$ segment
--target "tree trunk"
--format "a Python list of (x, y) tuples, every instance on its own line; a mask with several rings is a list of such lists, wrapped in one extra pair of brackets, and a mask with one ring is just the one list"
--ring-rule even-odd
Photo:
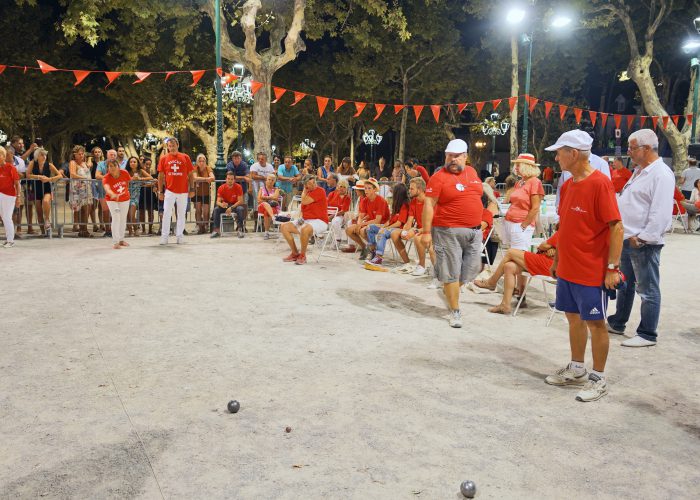
[[(519, 60), (518, 40), (516, 35), (511, 36), (511, 96), (519, 96)], [(515, 159), (518, 154), (518, 106), (516, 105), (510, 115), (510, 120), (511, 124), (510, 129), (510, 159)]]
[[(402, 113), (401, 118), (399, 138), (397, 158), (403, 162), (405, 159), (405, 146), (407, 123), (409, 109), (405, 106), (400, 113)], [(404, 73), (402, 81), (403, 92), (402, 93), (402, 105), (407, 106), (409, 83), (408, 75)]]
[(264, 84), (254, 96), (253, 109), (253, 126), (254, 150), (256, 153), (262, 151), (268, 155), (268, 158), (272, 158), (271, 153), (271, 128), (270, 124), (271, 104), (271, 83), (274, 72), (268, 68), (263, 67), (260, 72), (253, 73), (253, 79)]

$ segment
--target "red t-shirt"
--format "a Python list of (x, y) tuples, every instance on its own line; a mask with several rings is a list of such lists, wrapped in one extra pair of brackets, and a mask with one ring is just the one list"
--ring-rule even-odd
[(118, 196), (116, 200), (114, 200), (106, 196), (106, 201), (112, 201), (121, 202), (130, 200), (129, 185), (131, 178), (130, 174), (126, 171), (120, 169), (119, 173), (119, 177), (115, 178), (108, 172), (103, 178), (102, 183), (107, 186)]
[[(517, 183), (510, 196), (510, 206), (506, 214), (505, 219), (510, 222), (521, 223), (526, 219), (528, 213), (532, 206), (531, 196), (536, 195), (544, 196), (544, 189), (540, 180), (534, 177), (532, 177), (526, 181)], [(536, 221), (532, 220), (531, 226), (535, 226)]]
[(158, 172), (163, 172), (165, 176), (166, 189), (171, 192), (180, 194), (187, 193), (189, 184), (188, 179), (189, 175), (194, 169), (189, 156), (183, 153), (176, 153), (174, 154), (167, 154), (161, 157), (158, 166)]
[[(550, 270), (554, 259), (548, 256), (544, 253), (534, 253), (525, 251), (524, 254), (524, 258), (527, 272), (534, 276), (537, 275), (550, 276)], [(558, 244), (558, 232), (555, 232), (546, 242), (551, 246), (556, 248)]]
[(221, 198), (223, 202), (233, 205), (238, 202), (239, 198), (243, 196), (243, 191), (241, 185), (234, 182), (234, 184), (230, 186), (226, 183), (221, 185), (217, 190), (217, 198)]
[(9, 163), (0, 166), (0, 193), (13, 197), (17, 196), (15, 184), (19, 179), (19, 175), (14, 165)]
[(384, 198), (378, 195), (377, 194), (374, 200), (370, 201), (368, 197), (364, 197), (360, 202), (359, 213), (364, 213), (367, 220), (374, 220), (379, 215), (381, 215), (380, 224), (386, 223), (390, 216), (390, 210), (388, 204)]
[(438, 199), (432, 225), (438, 227), (480, 227), (483, 206), (481, 200), (483, 189), (482, 183), (472, 166), (467, 166), (462, 172), (455, 174), (444, 168), (435, 173), (429, 180), (426, 190), (426, 196)]
[(328, 195), (327, 202), (328, 206), (338, 208), (339, 213), (343, 213), (349, 211), (350, 207), (351, 199), (350, 195), (341, 196), (337, 189)]
[(426, 183), (427, 184), (429, 180), (429, 175), (427, 171), (424, 167), (419, 165), (414, 165), (415, 169), (419, 172), (421, 176)]
[(307, 193), (307, 195), (313, 198), (315, 202), (305, 205), (301, 205), (301, 210), (303, 219), (308, 220), (319, 219), (327, 223), (328, 222), (327, 201), (325, 190), (321, 187), (317, 187), (312, 191)]
[(482, 213), (482, 222), (486, 222), (487, 226), (482, 230), (483, 234), (482, 241), (485, 241), (489, 234), (493, 225), (493, 213), (485, 207)]
[(609, 240), (609, 223), (621, 220), (612, 181), (599, 171), (595, 170), (587, 178), (575, 183), (570, 179), (562, 185), (559, 211), (560, 219), (557, 275), (568, 281), (583, 285), (600, 287), (603, 283), (608, 262)]
[(413, 217), (416, 223), (416, 228), (422, 228), (422, 215), (424, 206), (424, 202), (419, 202), (418, 199), (414, 199), (410, 202), (409, 211), (409, 216)]
[(617, 193), (621, 192), (628, 180), (632, 177), (633, 173), (629, 169), (625, 168), (619, 169), (611, 169), (611, 178), (614, 188)]
[(542, 177), (543, 181), (551, 183), (553, 181), (554, 175), (554, 170), (550, 167), (545, 167), (542, 173)]
[(684, 196), (678, 187), (676, 186), (674, 190), (674, 200), (678, 203), (674, 203), (673, 210), (673, 215), (678, 215), (678, 209), (680, 209), (680, 214), (686, 214), (686, 208), (682, 205), (682, 201), (686, 201)]
[(399, 212), (392, 215), (389, 221), (390, 225), (395, 223), (400, 220), (402, 228), (405, 224), (408, 218), (409, 214), (409, 204), (405, 204), (400, 208)]

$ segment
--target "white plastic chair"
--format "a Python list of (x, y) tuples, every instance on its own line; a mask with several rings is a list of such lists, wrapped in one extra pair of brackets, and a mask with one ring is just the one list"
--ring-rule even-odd
[(340, 259), (340, 248), (337, 241), (334, 236), (330, 226), (330, 220), (331, 222), (338, 212), (338, 207), (331, 207), (327, 209), (328, 219), (329, 223), (326, 230), (319, 234), (315, 234), (317, 244), (321, 243), (321, 250), (316, 259), (317, 264), (323, 255), (328, 245), (331, 245), (335, 250), (335, 258)]
[(488, 234), (486, 239), (482, 242), (481, 253), (481, 257), (485, 257), (488, 266), (490, 267), (492, 264), (488, 255), (487, 246), (487, 245), (490, 240), (492, 235), (493, 235), (495, 228), (495, 224), (492, 224), (491, 229)]
[(673, 200), (676, 208), (676, 213), (674, 216), (674, 220), (672, 226), (671, 232), (674, 233), (676, 228), (675, 223), (680, 222), (683, 229), (684, 233), (689, 233), (690, 231), (689, 224), (688, 213), (681, 213), (681, 207), (677, 200)]
[(532, 275), (524, 272), (522, 276), (527, 276), (527, 280), (522, 294), (512, 314), (513, 318), (516, 316), (525, 297), (528, 289), (533, 279), (536, 279), (541, 281), (546, 304), (550, 312), (545, 326), (549, 326), (554, 315), (557, 311), (553, 304), (555, 303), (550, 300), (547, 288), (548, 284), (556, 287), (557, 281), (556, 279), (550, 276), (540, 275)]

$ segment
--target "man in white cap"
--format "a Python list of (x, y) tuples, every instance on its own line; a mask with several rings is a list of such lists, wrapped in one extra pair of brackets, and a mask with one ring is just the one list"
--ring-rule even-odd
[(608, 317), (608, 332), (622, 335), (630, 315), (636, 291), (641, 296), (641, 319), (634, 337), (624, 340), (621, 346), (630, 347), (643, 347), (656, 345), (661, 298), (659, 283), (660, 252), (664, 244), (664, 234), (671, 225), (674, 202), (673, 197), (675, 182), (674, 174), (658, 155), (658, 138), (652, 129), (641, 129), (631, 134), (628, 139), (628, 154), (637, 166), (632, 176), (621, 192), (618, 202), (624, 225), (624, 242), (621, 261), (621, 270), (627, 278), (627, 288), (618, 292), (616, 313)]
[[(598, 170), (610, 179), (611, 177), (610, 167), (607, 161), (600, 157), (590, 152), (589, 157), (589, 162), (594, 170)], [(582, 145), (586, 144), (589, 152), (593, 143), (593, 139), (586, 131), (576, 129), (571, 131), (570, 130), (571, 137), (576, 137)], [(560, 201), (561, 189), (564, 183), (572, 177), (571, 173), (563, 171), (557, 182), (557, 189), (555, 205), (558, 209)]]
[(462, 321), (459, 305), (460, 286), (474, 279), (481, 269), (481, 244), (482, 240), (481, 221), (483, 210), (481, 199), (483, 188), (481, 181), (473, 168), (467, 165), (467, 144), (462, 139), (455, 139), (450, 141), (445, 151), (445, 165), (430, 178), (426, 189), (422, 220), (423, 224), (423, 241), (427, 249), (432, 241), (436, 257), (435, 273), (438, 280), (443, 283), (443, 288), (450, 312), (449, 323), (452, 328), (462, 328)]
[[(571, 173), (572, 178), (562, 186), (560, 210), (559, 244), (552, 268), (552, 275), (557, 277), (556, 309), (565, 312), (569, 325), (569, 336), (571, 352), (571, 362), (565, 367), (546, 377), (545, 382), (552, 385), (585, 385), (575, 398), (579, 401), (592, 401), (602, 398), (607, 392), (607, 385), (604, 373), (609, 347), (609, 338), (605, 323), (608, 294), (606, 289), (614, 290), (620, 282), (619, 264), (622, 248), (623, 228), (612, 182), (604, 175), (592, 167), (589, 161), (590, 149), (590, 137), (580, 131), (570, 131), (563, 134), (547, 151), (556, 151), (556, 159), (563, 171)], [(591, 333), (593, 368), (590, 374), (586, 371), (584, 361), (589, 329)]]

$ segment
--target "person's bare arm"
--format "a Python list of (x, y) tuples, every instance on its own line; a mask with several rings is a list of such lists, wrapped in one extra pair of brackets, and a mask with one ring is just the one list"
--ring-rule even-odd
[[(617, 221), (609, 223), (609, 247), (608, 264), (612, 264), (619, 266), (623, 244), (624, 234), (624, 227), (622, 221)], [(620, 281), (620, 275), (616, 270), (612, 272), (608, 271), (605, 276), (605, 286), (609, 289), (614, 289)]]
[(531, 195), (531, 207), (525, 219), (521, 224), (521, 228), (525, 229), (534, 222), (539, 212), (541, 204), (542, 199), (542, 195)]

